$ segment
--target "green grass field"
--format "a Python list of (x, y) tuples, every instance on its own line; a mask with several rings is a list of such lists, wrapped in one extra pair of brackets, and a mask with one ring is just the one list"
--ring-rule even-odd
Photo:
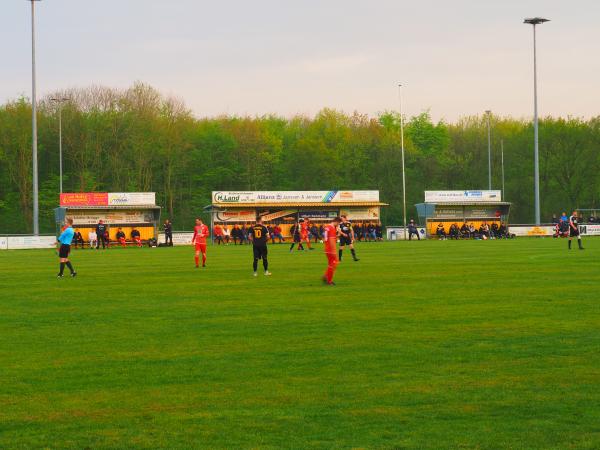
[(566, 240), (523, 239), (506, 241), (359, 243), (359, 263), (352, 262), (348, 254), (338, 270), (336, 287), (323, 286), (320, 280), (326, 261), (322, 251), (289, 254), (284, 246), (270, 247), (271, 277), (252, 277), (250, 247), (211, 247), (207, 269), (194, 270), (192, 247), (73, 252), (72, 260), (80, 276), (56, 280), (57, 259), (53, 251), (3, 251), (0, 259), (0, 448), (296, 448), (447, 448), (600, 449), (600, 240), (585, 239), (586, 251), (567, 250)]

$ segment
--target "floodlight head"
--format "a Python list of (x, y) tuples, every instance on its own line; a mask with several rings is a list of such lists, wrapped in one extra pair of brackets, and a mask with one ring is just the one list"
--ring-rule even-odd
[(535, 17), (533, 18), (528, 18), (524, 19), (524, 23), (527, 24), (537, 25), (542, 24), (551, 20), (539, 17)]

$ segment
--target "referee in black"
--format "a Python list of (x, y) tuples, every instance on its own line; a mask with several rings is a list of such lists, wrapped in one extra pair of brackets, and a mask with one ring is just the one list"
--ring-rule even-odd
[(267, 242), (269, 238), (269, 233), (267, 227), (264, 226), (262, 222), (262, 217), (258, 217), (255, 225), (251, 228), (249, 236), (253, 244), (253, 275), (257, 277), (258, 260), (262, 259), (265, 276), (270, 276), (271, 274), (268, 270), (268, 262), (267, 257), (268, 251), (267, 246)]
[(583, 250), (581, 238), (578, 226), (578, 216), (577, 211), (574, 211), (572, 215), (570, 216), (569, 221), (569, 230), (568, 247), (570, 251), (572, 243), (572, 238), (575, 237), (577, 238), (579, 249)]

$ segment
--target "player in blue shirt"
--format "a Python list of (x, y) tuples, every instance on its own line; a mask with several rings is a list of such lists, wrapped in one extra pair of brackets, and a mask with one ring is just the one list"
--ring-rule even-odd
[(71, 277), (75, 277), (77, 274), (74, 269), (68, 257), (70, 252), (70, 247), (74, 237), (75, 233), (72, 226), (73, 222), (73, 218), (66, 218), (65, 223), (66, 223), (66, 227), (63, 231), (58, 238), (58, 243), (60, 243), (59, 253), (60, 263), (60, 271), (57, 277), (62, 279), (65, 265), (68, 267), (71, 273)]

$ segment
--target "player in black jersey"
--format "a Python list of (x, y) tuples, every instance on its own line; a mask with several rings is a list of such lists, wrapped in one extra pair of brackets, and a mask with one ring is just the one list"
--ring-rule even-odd
[(257, 277), (258, 260), (262, 259), (265, 276), (270, 276), (271, 274), (268, 270), (268, 264), (267, 255), (268, 251), (267, 246), (267, 242), (269, 238), (269, 233), (267, 227), (264, 226), (262, 222), (262, 218), (258, 218), (255, 225), (251, 228), (249, 236), (253, 244), (253, 254), (254, 258), (253, 263), (254, 276)]
[(355, 250), (353, 245), (354, 239), (354, 231), (351, 222), (348, 220), (346, 215), (341, 215), (341, 222), (338, 227), (340, 238), (340, 247), (338, 252), (339, 256), (339, 261), (342, 261), (342, 254), (347, 244), (349, 247), (354, 261), (360, 261), (356, 256)]
[(578, 241), (579, 250), (583, 250), (581, 238), (578, 226), (578, 220), (577, 211), (574, 211), (572, 215), (570, 216), (569, 221), (569, 229), (568, 248), (571, 249), (572, 237), (576, 237)]

